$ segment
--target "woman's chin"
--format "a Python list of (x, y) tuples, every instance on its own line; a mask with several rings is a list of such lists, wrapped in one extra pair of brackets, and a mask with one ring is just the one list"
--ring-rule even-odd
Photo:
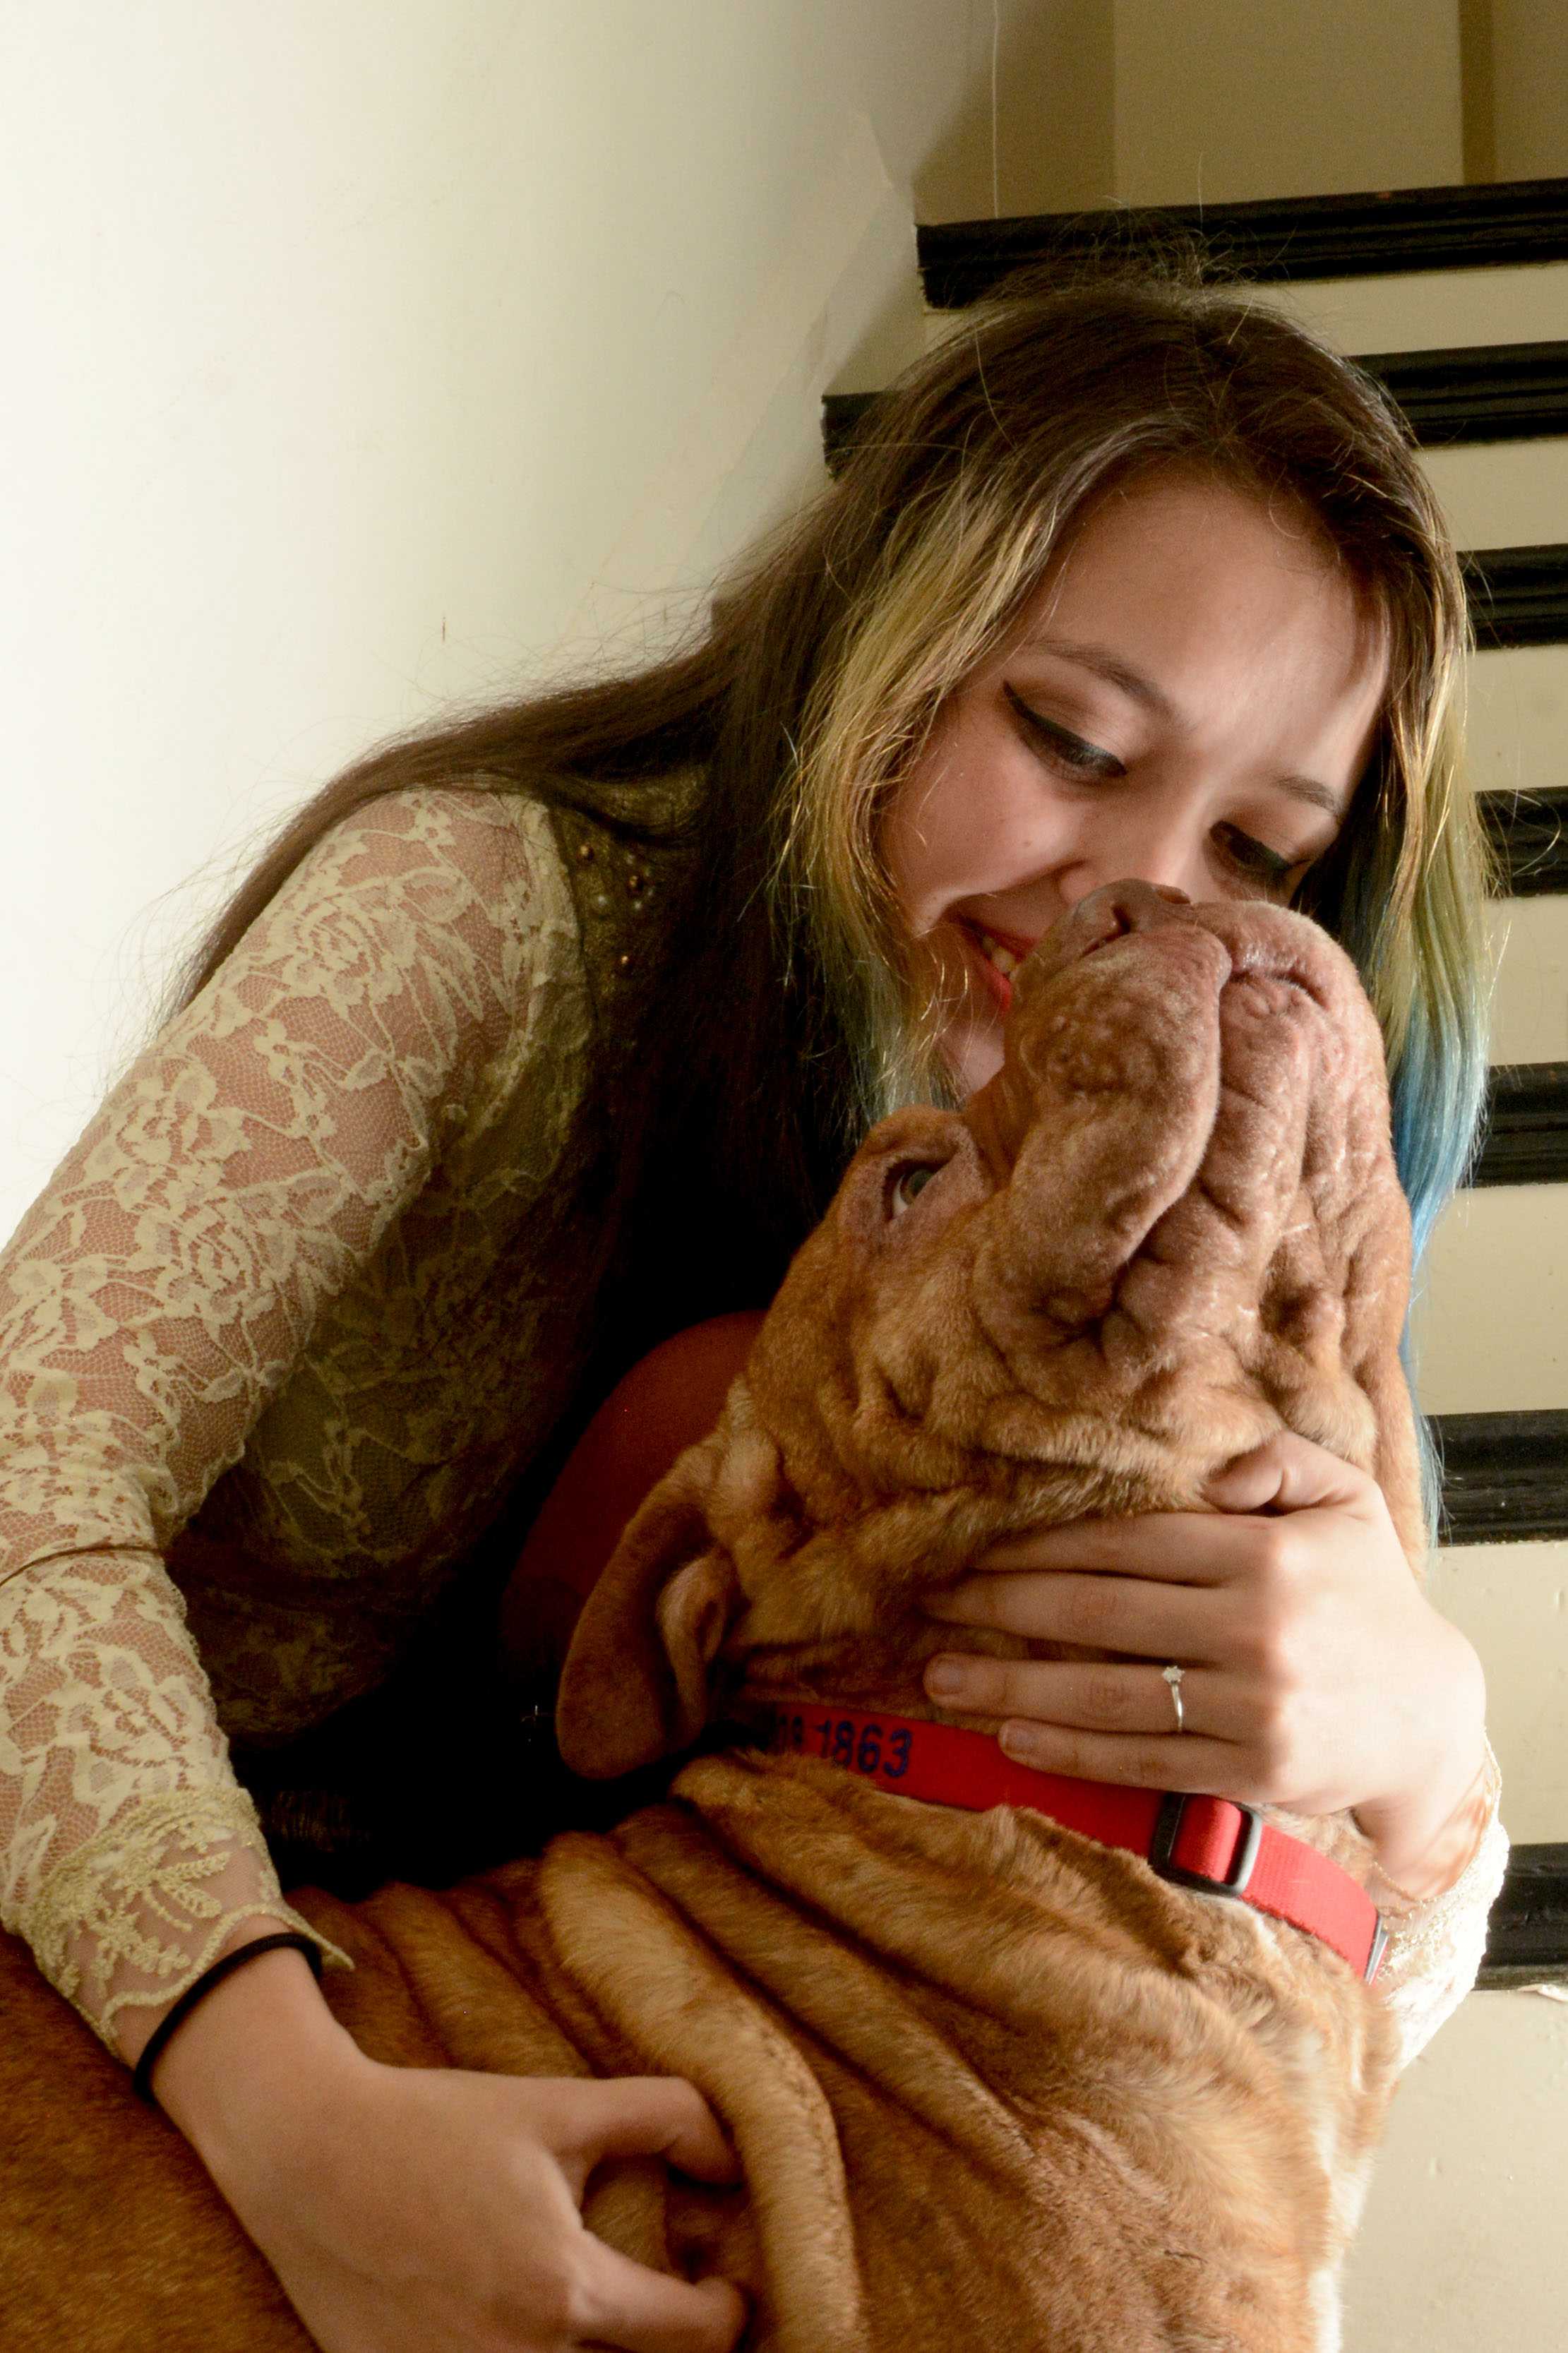
[(958, 1016), (949, 1026), (942, 1039), (942, 1057), (960, 1097), (965, 1100), (996, 1075), (1004, 1062), (1002, 1025), (990, 1011), (981, 1014)]
[(1011, 986), (984, 960), (977, 944), (963, 924), (951, 923), (938, 925), (920, 941), (928, 963), (931, 1002), (943, 1007), (945, 1015), (939, 1047), (942, 1060), (958, 1094), (963, 1099), (989, 1082), (1002, 1066), (1004, 1026)]

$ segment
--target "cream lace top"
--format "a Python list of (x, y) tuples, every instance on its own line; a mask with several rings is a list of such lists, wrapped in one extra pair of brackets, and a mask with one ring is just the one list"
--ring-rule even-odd
[[(251, 1802), (230, 1771), (226, 1737), (284, 1739), (381, 1681), (413, 1638), (445, 1579), (561, 1414), (585, 1361), (596, 1237), (577, 1197), (594, 1029), (575, 907), (548, 817), (522, 797), (428, 790), (387, 796), (330, 831), (206, 987), (126, 1072), (0, 1257), (0, 1925), (28, 1941), (44, 1973), (106, 2041), (127, 2007), (166, 2004), (205, 1968), (237, 1921), (266, 1915), (306, 1927), (283, 1902)], [(1507, 1854), (1491, 1769), (1478, 1852), (1451, 1891), (1395, 1918), (1382, 1976), (1413, 2057), (1472, 1984)]]

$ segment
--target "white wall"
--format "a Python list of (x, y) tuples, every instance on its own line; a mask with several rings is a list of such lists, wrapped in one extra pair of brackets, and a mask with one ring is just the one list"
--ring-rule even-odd
[[(720, 560), (820, 480), (817, 399), (826, 384), (874, 383), (917, 344), (914, 173), (938, 151), (958, 209), (989, 209), (990, 0), (330, 0), (237, 7), (186, 0), (58, 0), (0, 11), (0, 291), (8, 355), (0, 387), (5, 480), (0, 605), (9, 723), (5, 924), (0, 928), (0, 1237), (8, 1232), (144, 1026), (159, 977), (257, 834), (374, 738), (465, 696), (498, 696), (567, 660), (637, 656), (667, 590), (698, 592)], [(175, 888), (218, 857), (200, 888)]]

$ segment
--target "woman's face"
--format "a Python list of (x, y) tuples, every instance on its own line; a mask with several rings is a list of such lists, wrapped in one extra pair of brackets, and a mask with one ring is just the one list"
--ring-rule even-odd
[(924, 752), (891, 800), (880, 842), (898, 904), (926, 960), (933, 996), (944, 1008), (943, 1055), (964, 1092), (984, 1082), (1000, 1065), (1011, 968), (1063, 913), (1100, 885), (1130, 877), (1175, 887), (1195, 901), (1265, 897), (1284, 902), (1335, 838), (1373, 746), (1387, 674), (1384, 639), (1304, 517), (1190, 476), (1168, 472), (1111, 495), (1086, 524), (1031, 607), (1013, 649), (980, 669), (943, 708)]

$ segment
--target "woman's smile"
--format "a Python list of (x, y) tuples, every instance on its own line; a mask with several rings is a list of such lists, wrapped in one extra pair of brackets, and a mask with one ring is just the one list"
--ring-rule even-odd
[(1016, 965), (1062, 914), (1100, 884), (1131, 877), (1175, 888), (1192, 899), (1288, 898), (1334, 839), (1375, 742), (1387, 671), (1381, 630), (1303, 515), (1188, 472), (1167, 470), (1108, 497), (1070, 543), (1011, 643), (952, 695), (889, 808), (881, 838), (890, 883), (922, 966), (921, 984), (942, 1010), (942, 1055), (965, 1092), (996, 1070)]
[(1016, 934), (1008, 934), (961, 921), (955, 925), (975, 954), (979, 971), (984, 983), (995, 995), (1004, 1017), (1010, 1008), (1012, 997), (1012, 976), (1037, 942)]

